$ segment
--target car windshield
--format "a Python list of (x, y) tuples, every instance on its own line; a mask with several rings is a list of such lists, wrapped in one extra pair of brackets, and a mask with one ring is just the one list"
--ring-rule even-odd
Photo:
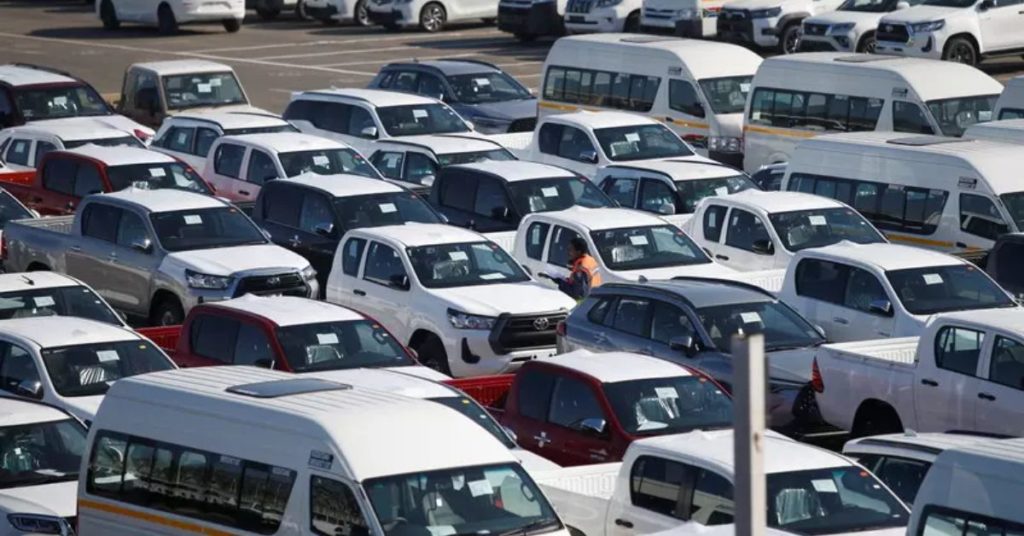
[(1004, 194), (999, 196), (1003, 203), (1018, 231), (1024, 228), (1024, 192), (1017, 192)]
[(711, 262), (707, 255), (681, 230), (671, 225), (660, 225), (591, 231), (591, 236), (599, 256), (610, 270), (623, 271), (707, 264)]
[(28, 87), (14, 90), (14, 95), (17, 106), (26, 122), (72, 117), (113, 115), (110, 106), (90, 87), (86, 85), (62, 85), (60, 86)]
[(8, 192), (3, 189), (0, 193), (0, 230), (2, 230), (9, 221), (31, 218), (35, 216), (15, 198)]
[(270, 133), (293, 132), (300, 132), (294, 126), (286, 122), (282, 122), (281, 124), (269, 126), (244, 128), (226, 129), (223, 131), (225, 136), (229, 135), (234, 136), (252, 134)]
[(415, 364), (399, 343), (379, 324), (366, 320), (350, 320), (281, 327), (277, 329), (278, 338), (290, 368), (297, 373), (331, 370), (411, 366)]
[[(69, 316), (85, 318), (115, 325), (122, 325), (120, 318), (94, 291), (84, 286), (70, 286), (54, 288), (36, 288), (0, 293), (0, 320), (34, 317), (53, 316)], [(26, 282), (31, 281), (31, 273), (24, 276)]]
[(927, 105), (932, 115), (938, 124), (943, 135), (957, 137), (961, 136), (968, 127), (977, 123), (990, 121), (993, 117), (993, 109), (999, 96), (998, 94), (928, 101)]
[(338, 149), (318, 150), (282, 153), (278, 155), (286, 176), (291, 177), (310, 172), (321, 175), (351, 174), (374, 178), (382, 178), (375, 168), (371, 165), (357, 152), (350, 148)]
[(532, 98), (530, 92), (513, 78), (502, 72), (492, 72), (461, 75), (448, 76), (447, 79), (458, 102), (470, 104), (476, 104), (528, 99)]
[(575, 205), (591, 208), (612, 207), (614, 205), (610, 198), (588, 180), (582, 177), (566, 178), (549, 178), (510, 182), (508, 186), (512, 196), (512, 201), (519, 214), (523, 215), (531, 213), (563, 210)]
[(968, 8), (979, 2), (977, 0), (926, 0), (921, 4), (924, 5), (957, 8)]
[(706, 179), (674, 181), (683, 207), (676, 207), (674, 213), (687, 214), (692, 214), (699, 202), (705, 198), (713, 196), (722, 196), (750, 189), (759, 189), (746, 175), (735, 175), (735, 176)]
[(840, 467), (767, 474), (768, 526), (801, 535), (849, 534), (894, 527), (905, 527), (909, 520), (909, 513), (904, 505), (868, 471), (855, 466)]
[(0, 488), (6, 489), (60, 482), (69, 482), (77, 480), (80, 465), (85, 446), (86, 432), (81, 424), (71, 419), (0, 427)]
[(870, 13), (887, 13), (895, 10), (897, 6), (897, 0), (847, 0), (837, 9), (840, 11), (865, 12)]
[(701, 376), (679, 376), (610, 383), (604, 384), (603, 388), (619, 422), (629, 435), (660, 435), (686, 432), (699, 429), (704, 430), (732, 427), (732, 400), (716, 384)]
[(937, 313), (1000, 307), (1013, 307), (1017, 304), (1009, 297), (1007, 293), (978, 268), (972, 265), (958, 264), (954, 265), (888, 271), (886, 275), (898, 298), (908, 312), (919, 315), (929, 315)]
[(452, 165), (476, 163), (486, 161), (503, 161), (516, 160), (515, 156), (503, 148), (492, 149), (492, 150), (469, 152), (445, 154), (437, 155), (437, 160), (440, 167), (444, 167)]
[(715, 114), (736, 114), (744, 112), (747, 97), (750, 91), (753, 75), (739, 76), (705, 79), (698, 82), (706, 98)]
[(140, 374), (173, 369), (174, 365), (156, 346), (142, 339), (125, 341), (100, 343), (45, 349), (41, 351), (42, 358), (50, 379), (59, 395), (65, 397), (91, 396), (104, 394), (115, 380)]
[(335, 198), (334, 205), (342, 227), (346, 231), (353, 229), (410, 223), (444, 223), (435, 211), (419, 196), (411, 192), (402, 191), (386, 193)]
[(473, 243), (445, 244), (409, 248), (407, 252), (416, 275), (422, 285), (428, 288), (447, 288), (524, 282), (530, 279), (518, 264), (503, 250), (497, 245), (491, 242), (477, 242)]
[(731, 347), (731, 338), (737, 334), (760, 332), (765, 336), (765, 350), (770, 351), (804, 348), (820, 345), (825, 342), (824, 338), (801, 316), (784, 304), (774, 301), (760, 301), (762, 302), (738, 303), (700, 308), (696, 311), (701, 324), (716, 347), (723, 351), (729, 351)]
[(196, 73), (163, 77), (163, 83), (167, 106), (171, 110), (178, 110), (190, 108), (249, 104), (233, 72), (221, 72), (219, 73)]
[(145, 148), (145, 145), (134, 136), (123, 136), (125, 137), (105, 138), (86, 140), (64, 141), (65, 150), (81, 147), (87, 145), (94, 145), (104, 147), (124, 147)]
[(213, 195), (212, 189), (192, 169), (185, 165), (177, 162), (170, 163), (141, 164), (107, 167), (107, 175), (113, 190), (117, 191), (132, 187), (145, 190), (170, 189)]
[(369, 479), (364, 484), (364, 489), (386, 536), (402, 536), (412, 534), (479, 535), (530, 534), (560, 529), (562, 525), (541, 491), (517, 462), (492, 465), (449, 469)]
[(622, 127), (596, 129), (595, 134), (604, 153), (612, 161), (632, 161), (636, 160), (691, 156), (693, 153), (680, 138), (665, 126), (658, 124), (651, 124)]
[(828, 246), (845, 240), (860, 244), (880, 243), (885, 242), (884, 237), (859, 213), (850, 208), (836, 207), (834, 208), (806, 210), (771, 214), (769, 218), (784, 247), (793, 252), (805, 249)]
[(164, 249), (170, 252), (261, 244), (266, 244), (267, 240), (258, 227), (235, 207), (218, 207), (214, 208), (155, 213), (150, 216), (158, 240)]
[(436, 134), (469, 132), (470, 130), (464, 121), (452, 110), (443, 104), (421, 104), (377, 108), (377, 112), (381, 122), (387, 134), (393, 137), (416, 135)]
[(466, 396), (448, 396), (428, 399), (453, 409), (464, 415), (483, 428), (502, 443), (508, 448), (515, 448), (518, 446), (508, 435), (504, 430), (479, 403)]

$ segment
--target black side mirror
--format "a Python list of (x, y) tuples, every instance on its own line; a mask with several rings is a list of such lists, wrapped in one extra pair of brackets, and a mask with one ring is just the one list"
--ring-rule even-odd
[(984, 11), (985, 11), (994, 7), (995, 7), (995, 3), (994, 0), (983, 0), (979, 5), (979, 10)]
[(595, 436), (599, 436), (603, 435), (606, 429), (607, 425), (606, 421), (602, 418), (586, 418), (581, 421), (579, 427), (580, 431)]
[(765, 255), (772, 255), (774, 252), (774, 248), (772, 242), (768, 239), (761, 239), (753, 241), (751, 248), (754, 253)]
[(15, 393), (19, 395), (38, 400), (43, 398), (42, 386), (40, 380), (24, 380), (15, 386)]

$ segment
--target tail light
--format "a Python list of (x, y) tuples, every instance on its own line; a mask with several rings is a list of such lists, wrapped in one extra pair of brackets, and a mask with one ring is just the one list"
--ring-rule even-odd
[(150, 134), (140, 129), (134, 129), (133, 134), (141, 141), (145, 143), (152, 137)]
[(557, 336), (565, 337), (567, 333), (567, 327), (564, 321), (561, 321), (556, 324), (556, 332)]
[(824, 386), (823, 381), (818, 364), (816, 358), (813, 359), (812, 366), (811, 380), (810, 385), (814, 392), (821, 393), (824, 391)]

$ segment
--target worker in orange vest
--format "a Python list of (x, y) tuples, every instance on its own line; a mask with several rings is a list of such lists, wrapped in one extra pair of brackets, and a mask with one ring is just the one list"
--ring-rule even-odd
[(577, 237), (570, 240), (567, 253), (570, 261), (570, 275), (565, 279), (553, 277), (547, 274), (539, 274), (543, 277), (546, 277), (556, 283), (559, 289), (578, 301), (584, 299), (589, 293), (591, 289), (601, 285), (601, 276), (597, 262), (589, 253), (588, 244), (581, 238)]

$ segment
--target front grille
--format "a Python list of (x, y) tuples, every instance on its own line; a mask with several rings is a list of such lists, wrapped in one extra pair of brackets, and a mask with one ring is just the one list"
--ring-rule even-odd
[[(743, 40), (753, 40), (753, 24), (751, 20), (746, 17), (746, 12), (727, 11), (723, 10), (718, 18), (716, 23), (718, 35), (723, 38), (734, 37)], [(735, 13), (742, 13), (738, 19)]]
[(535, 117), (531, 118), (518, 119), (512, 122), (508, 128), (508, 132), (532, 132), (536, 126), (537, 119)]
[(838, 50), (830, 43), (823, 41), (804, 40), (800, 40), (799, 51), (804, 52), (833, 52)]
[(64, 517), (64, 519), (68, 524), (69, 534), (73, 536), (75, 534), (74, 532), (77, 526), (77, 516)]
[(722, 19), (730, 21), (740, 21), (749, 19), (749, 12), (745, 10), (721, 9), (720, 21)]
[(909, 40), (909, 33), (906, 25), (885, 23), (879, 25), (876, 36), (876, 40), (880, 42), (890, 42), (907, 43)]
[(241, 279), (234, 293), (234, 298), (247, 294), (265, 295), (270, 294), (279, 294), (293, 296), (308, 296), (308, 288), (299, 273), (286, 273), (261, 276), (249, 276)]
[(593, 2), (592, 0), (571, 0), (568, 4), (566, 9), (568, 13), (589, 13), (591, 9)]
[(670, 19), (674, 14), (674, 10), (666, 10), (648, 9), (642, 14), (646, 17), (654, 19)]
[(829, 26), (826, 24), (822, 24), (804, 23), (803, 27), (803, 31), (804, 35), (820, 36), (824, 36), (827, 31)]
[(551, 313), (536, 315), (503, 315), (498, 318), (490, 338), (491, 348), (498, 354), (505, 354), (512, 351), (532, 349), (553, 348), (556, 343), (556, 327), (558, 323), (564, 321), (567, 313)]

